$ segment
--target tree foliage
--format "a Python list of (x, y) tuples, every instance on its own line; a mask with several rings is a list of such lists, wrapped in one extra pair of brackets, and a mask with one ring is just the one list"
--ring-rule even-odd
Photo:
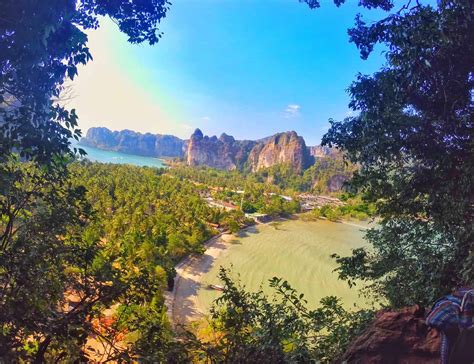
[[(165, 176), (153, 169), (82, 164), (67, 165), (75, 151), (70, 149), (70, 138), (80, 138), (75, 111), (62, 106), (66, 81), (77, 76), (77, 66), (92, 60), (85, 31), (99, 27), (98, 17), (109, 16), (133, 43), (156, 43), (161, 35), (156, 27), (166, 14), (169, 4), (166, 0), (57, 0), (47, 1), (7, 0), (0, 2), (0, 356), (7, 361), (86, 361), (86, 347), (92, 338), (103, 346), (108, 360), (130, 361), (139, 357), (145, 361), (180, 362), (196, 359), (231, 362), (331, 361), (338, 357), (351, 338), (359, 332), (371, 313), (345, 311), (334, 297), (323, 300), (319, 310), (307, 310), (303, 298), (285, 282), (275, 278), (271, 283), (278, 295), (276, 299), (245, 291), (220, 272), (226, 289), (211, 314), (217, 340), (213, 342), (174, 341), (164, 310), (163, 292), (172, 280), (174, 263), (185, 254), (202, 251), (202, 243), (214, 233), (209, 223), (221, 222), (234, 229), (242, 214), (212, 210), (199, 196), (199, 187), (182, 176)], [(379, 228), (368, 233), (373, 250), (358, 249), (351, 257), (338, 257), (341, 277), (352, 282), (356, 279), (372, 281), (372, 291), (398, 306), (416, 302), (427, 303), (452, 286), (474, 281), (473, 228), (473, 151), (474, 17), (472, 0), (440, 0), (436, 6), (408, 2), (397, 12), (390, 0), (360, 0), (360, 6), (389, 12), (386, 18), (369, 24), (359, 15), (349, 34), (365, 59), (379, 43), (385, 47), (387, 65), (372, 75), (360, 75), (350, 88), (351, 105), (358, 115), (333, 124), (323, 141), (343, 149), (351, 162), (361, 167), (352, 182), (372, 202), (376, 202), (383, 219)], [(288, 181), (290, 171), (283, 166), (248, 177), (208, 170), (185, 172), (233, 189), (243, 186), (248, 192), (247, 208), (275, 213), (298, 207), (272, 195), (287, 189), (315, 189), (313, 174), (298, 176)], [(323, 166), (314, 168), (315, 175), (325, 179)], [(320, 7), (318, 0), (303, 0), (312, 8)], [(279, 186), (266, 183), (273, 179)]]
[(455, 254), (453, 247), (456, 243), (456, 238), (432, 222), (422, 221), (414, 222), (410, 220), (399, 218), (382, 222), (381, 227), (368, 231), (366, 238), (373, 249), (355, 249), (351, 257), (343, 257), (335, 256), (339, 265), (339, 277), (347, 280), (351, 286), (355, 285), (354, 280), (359, 279), (366, 281), (366, 293), (379, 300), (383, 297), (387, 298), (392, 305), (399, 307), (410, 305), (416, 303), (427, 306), (431, 305), (434, 299), (444, 294), (448, 288), (457, 284), (452, 280), (458, 273), (459, 268), (453, 265)]
[[(241, 208), (243, 213), (252, 213), (256, 212), (276, 216), (292, 214), (300, 211), (300, 206), (296, 198), (295, 190), (283, 189), (273, 184), (264, 182), (265, 179), (259, 174), (220, 170), (204, 167), (177, 166), (170, 169), (168, 173), (181, 179), (190, 181), (198, 185), (203, 194), (208, 195), (217, 200), (231, 203)], [(282, 197), (283, 193), (293, 195), (292, 201)], [(297, 176), (296, 172), (292, 171), (291, 174)], [(239, 217), (234, 213), (234, 220)]]
[[(102, 310), (123, 294), (123, 283), (114, 275), (101, 244), (90, 205), (86, 200), (84, 187), (70, 182), (68, 175), (67, 163), (75, 151), (70, 149), (70, 138), (80, 138), (75, 111), (66, 109), (61, 103), (66, 91), (65, 82), (77, 76), (77, 67), (93, 59), (87, 46), (86, 30), (99, 27), (98, 16), (109, 16), (129, 38), (132, 43), (148, 42), (152, 44), (158, 40), (157, 24), (166, 14), (168, 2), (159, 0), (143, 1), (59, 0), (47, 1), (8, 0), (0, 2), (0, 301), (0, 356), (7, 361), (58, 361), (66, 357), (71, 360), (82, 360), (84, 346), (91, 333), (108, 343), (114, 337), (113, 333), (98, 333), (91, 319), (100, 317)], [(166, 284), (166, 276), (155, 270), (156, 277), (162, 277), (149, 282), (148, 292)]]
[(297, 172), (291, 165), (285, 164), (278, 164), (268, 168), (263, 169), (255, 173), (255, 179), (262, 182), (274, 184), (284, 190), (303, 192), (311, 192), (319, 194), (329, 194), (334, 192), (339, 193), (343, 188), (339, 186), (335, 187), (331, 186), (333, 180), (339, 178), (344, 181), (349, 180), (356, 169), (356, 166), (344, 160), (342, 153), (334, 153), (327, 157), (317, 157), (314, 164), (302, 172)]
[(249, 292), (237, 281), (230, 278), (230, 272), (221, 267), (219, 276), (224, 284), (224, 290), (211, 310), (210, 324), (213, 332), (211, 340), (198, 340), (190, 334), (186, 340), (187, 346), (196, 360), (224, 363), (274, 363), (315, 362), (329, 363), (337, 361), (352, 338), (359, 334), (373, 316), (373, 312), (369, 310), (349, 311), (344, 308), (336, 297), (327, 297), (321, 300), (320, 307), (314, 310), (307, 309), (304, 294), (299, 294), (284, 280), (276, 277), (270, 280), (269, 284), (274, 290), (274, 294), (268, 297), (262, 291)]
[[(342, 148), (352, 163), (356, 163), (361, 167), (351, 182), (372, 201), (378, 201), (378, 209), (384, 219), (380, 228), (367, 234), (375, 249), (372, 253), (357, 251), (351, 259), (342, 260), (341, 275), (345, 277), (357, 276), (377, 279), (380, 294), (385, 294), (394, 305), (433, 301), (440, 293), (457, 285), (472, 284), (474, 280), (473, 223), (473, 137), (474, 7), (472, 1), (464, 0), (438, 1), (436, 6), (407, 2), (401, 9), (374, 23), (368, 23), (359, 15), (355, 27), (349, 31), (351, 41), (355, 43), (364, 59), (368, 57), (377, 44), (385, 46), (386, 66), (372, 75), (359, 75), (349, 89), (351, 100), (350, 107), (359, 114), (339, 122), (333, 121), (322, 142)], [(383, 8), (384, 2), (372, 2)]]
[[(8, 361), (27, 360), (44, 361), (46, 349), (51, 343), (53, 337), (58, 339), (52, 346), (54, 351), (61, 351), (67, 346), (79, 341), (87, 328), (84, 321), (97, 291), (101, 289), (101, 280), (90, 281), (93, 273), (83, 275), (90, 264), (96, 246), (89, 245), (77, 238), (83, 224), (88, 218), (88, 209), (83, 197), (83, 188), (73, 188), (56, 173), (46, 172), (32, 163), (21, 163), (12, 156), (2, 167), (6, 173), (2, 175), (2, 185), (7, 191), (0, 199), (2, 224), (0, 254), (0, 356)], [(65, 308), (66, 302), (65, 292), (73, 292), (78, 290), (85, 292), (75, 309), (70, 310)], [(72, 356), (79, 354), (73, 350)]]
[(162, 0), (139, 1), (119, 0), (52, 0), (47, 2), (22, 0), (5, 0), (0, 3), (0, 152), (2, 158), (14, 150), (26, 159), (34, 159), (41, 163), (54, 162), (54, 156), (70, 152), (70, 137), (80, 138), (80, 132), (77, 126), (77, 116), (74, 110), (68, 110), (56, 101), (62, 97), (65, 89), (64, 84), (67, 79), (73, 79), (77, 74), (77, 66), (88, 62), (93, 58), (87, 46), (87, 36), (85, 30), (99, 27), (98, 16), (109, 16), (129, 38), (129, 42), (136, 43), (147, 42), (151, 44), (156, 43), (161, 35), (157, 29), (157, 24), (165, 17), (169, 2)]
[(240, 171), (239, 170), (227, 171), (215, 169), (208, 167), (193, 167), (183, 166), (178, 164), (173, 166), (170, 173), (181, 178), (186, 178), (205, 185), (214, 186), (218, 186), (226, 189), (237, 190), (254, 190), (259, 189), (269, 193), (292, 194), (296, 192), (310, 192), (321, 194), (339, 193), (342, 188), (331, 188), (331, 180), (338, 177), (344, 180), (349, 180), (356, 168), (356, 166), (345, 161), (341, 153), (335, 153), (330, 156), (326, 157), (317, 158), (314, 164), (302, 172), (298, 172), (289, 164), (278, 164), (271, 167), (262, 169), (256, 172)]

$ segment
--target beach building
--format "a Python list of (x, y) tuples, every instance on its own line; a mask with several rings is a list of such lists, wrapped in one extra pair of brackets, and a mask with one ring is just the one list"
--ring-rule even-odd
[(301, 194), (297, 197), (299, 198), (301, 207), (303, 211), (307, 211), (312, 210), (316, 208), (320, 208), (327, 205), (334, 206), (343, 206), (345, 202), (343, 202), (337, 198), (329, 196), (313, 195), (308, 193), (304, 193), (306, 194)]
[(238, 206), (228, 202), (219, 200), (216, 200), (211, 197), (206, 197), (205, 200), (209, 206), (218, 208), (222, 208), (228, 211), (238, 209)]
[(245, 213), (245, 217), (253, 219), (256, 223), (265, 223), (269, 222), (272, 219), (270, 215), (259, 213)]

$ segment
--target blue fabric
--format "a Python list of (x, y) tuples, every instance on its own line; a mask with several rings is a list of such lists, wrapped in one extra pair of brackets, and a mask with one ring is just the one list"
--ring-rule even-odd
[(474, 329), (474, 289), (464, 293), (463, 299), (461, 305), (461, 311), (459, 315), (459, 327), (466, 329)]
[(449, 362), (449, 342), (447, 337), (443, 332), (441, 335), (440, 358), (440, 360), (441, 364), (448, 364)]
[[(474, 332), (474, 289), (460, 289), (453, 294), (444, 296), (435, 302), (426, 319), (427, 325), (437, 328), (441, 333), (441, 339), (440, 354), (441, 364), (449, 364), (449, 355), (455, 355), (457, 359), (459, 354), (464, 355), (466, 352), (466, 347), (458, 347), (458, 341), (459, 333), (463, 333)], [(449, 353), (453, 344), (455, 353)], [(458, 360), (453, 361), (452, 362), (457, 364)]]
[(426, 319), (427, 325), (434, 327), (442, 331), (446, 330), (452, 327), (457, 327), (459, 322), (459, 314), (461, 306), (461, 299), (457, 297), (452, 295), (448, 295), (436, 301)]
[(452, 295), (447, 295), (436, 301), (426, 319), (427, 325), (434, 327), (442, 331), (448, 330), (454, 328), (474, 329), (474, 290), (470, 289), (460, 289)]

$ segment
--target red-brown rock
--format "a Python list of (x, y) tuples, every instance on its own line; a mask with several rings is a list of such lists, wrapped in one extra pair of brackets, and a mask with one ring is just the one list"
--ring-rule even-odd
[(427, 326), (424, 321), (424, 310), (415, 306), (397, 311), (389, 310), (383, 310), (378, 313), (374, 322), (359, 336), (353, 341), (344, 355), (342, 360), (348, 363), (360, 363), (369, 364), (380, 363), (389, 364), (393, 363), (402, 364), (408, 364), (429, 363), (438, 364), (440, 359), (439, 353), (440, 341), (440, 337), (437, 331)]

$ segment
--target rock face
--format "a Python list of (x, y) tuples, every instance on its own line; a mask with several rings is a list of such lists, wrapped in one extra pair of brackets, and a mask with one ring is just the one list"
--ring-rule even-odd
[(186, 141), (171, 135), (150, 134), (150, 133), (143, 134), (128, 130), (116, 131), (112, 131), (103, 127), (95, 127), (88, 130), (85, 138), (81, 138), (80, 145), (89, 146), (101, 149), (114, 151), (145, 156), (162, 157), (183, 157), (186, 146)]
[(406, 308), (399, 311), (388, 311), (386, 310), (379, 312), (375, 320), (370, 327), (353, 341), (342, 358), (342, 362), (358, 364), (392, 363), (417, 364), (421, 363), (428, 364), (438, 364), (440, 360), (439, 352), (440, 344), (440, 337), (437, 331), (426, 326), (424, 319), (424, 310), (415, 306), (410, 308)]
[(342, 174), (336, 174), (332, 176), (328, 179), (327, 186), (329, 192), (334, 192), (339, 191), (343, 188), (344, 183), (350, 179), (350, 176)]
[[(80, 144), (101, 149), (145, 156), (162, 157), (175, 157), (184, 158), (188, 165), (195, 166), (203, 165), (211, 167), (229, 170), (240, 169), (245, 169), (253, 172), (279, 164), (289, 164), (299, 173), (314, 163), (314, 157), (331, 157), (334, 150), (324, 147), (307, 147), (303, 138), (293, 131), (280, 133), (256, 141), (246, 140), (236, 140), (231, 136), (224, 133), (218, 138), (214, 136), (206, 136), (198, 129), (192, 134), (189, 140), (183, 140), (174, 136), (147, 133), (143, 134), (129, 130), (113, 131), (103, 127), (89, 128), (85, 137), (81, 139)], [(341, 181), (336, 178), (331, 184), (334, 190), (340, 189)]]
[(204, 165), (216, 168), (231, 170), (242, 167), (246, 161), (250, 151), (255, 144), (255, 141), (237, 141), (231, 136), (224, 133), (218, 138), (215, 136), (209, 137), (204, 135), (199, 128), (190, 137), (187, 147), (186, 156), (187, 165), (194, 166)]
[(326, 146), (317, 145), (319, 146), (309, 146), (308, 149), (310, 155), (316, 158), (324, 158), (331, 157), (335, 156), (338, 152), (337, 150)]
[(278, 164), (291, 164), (296, 170), (300, 172), (311, 164), (311, 157), (302, 137), (298, 136), (294, 131), (290, 132), (280, 133), (258, 141), (236, 140), (231, 136), (223, 134), (218, 138), (214, 136), (210, 137), (204, 136), (201, 130), (197, 129), (190, 138), (187, 150), (187, 164), (192, 166), (201, 165), (205, 165), (217, 168), (231, 170), (245, 167), (254, 172)]
[(312, 160), (303, 138), (293, 131), (290, 132), (280, 133), (268, 138), (254, 146), (249, 155), (248, 160), (248, 165), (253, 172), (257, 171), (261, 169), (270, 167), (277, 164), (291, 164), (296, 171), (300, 172), (312, 164)]

